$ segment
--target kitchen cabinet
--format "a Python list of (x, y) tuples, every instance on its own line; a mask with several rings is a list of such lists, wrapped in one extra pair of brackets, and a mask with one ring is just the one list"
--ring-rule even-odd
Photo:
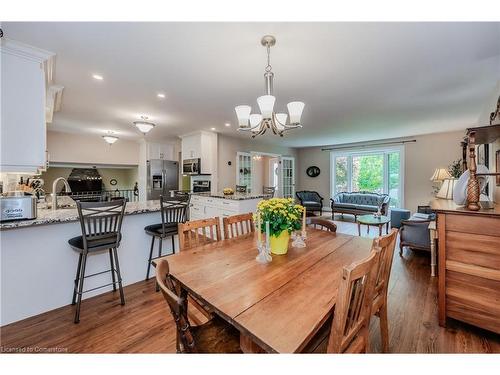
[(1, 56), (1, 135), (1, 172), (11, 172), (37, 174), (39, 170), (45, 168), (47, 163), (46, 128), (46, 81), (44, 63), (55, 54), (4, 38), (1, 42), (0, 48)]
[(217, 133), (201, 131), (193, 133), (181, 136), (182, 142), (182, 160), (198, 158), (201, 159), (201, 174), (212, 174), (212, 184), (216, 185), (214, 178), (217, 174), (217, 164), (218, 160), (217, 157), (218, 153), (217, 146), (218, 139), (217, 138)]
[(147, 143), (147, 159), (150, 160), (154, 159), (171, 160), (176, 160), (174, 153), (174, 145), (170, 144), (154, 143)]

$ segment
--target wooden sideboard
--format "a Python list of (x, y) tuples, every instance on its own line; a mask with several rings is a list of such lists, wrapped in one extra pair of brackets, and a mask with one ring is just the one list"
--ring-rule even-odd
[(500, 334), (500, 205), (495, 205), (494, 209), (474, 211), (469, 211), (462, 207), (456, 206), (452, 201), (437, 199), (431, 203), (431, 207), (437, 212), (437, 218), (439, 277), (438, 285), (439, 303), (439, 325), (445, 326), (447, 317), (453, 318)]

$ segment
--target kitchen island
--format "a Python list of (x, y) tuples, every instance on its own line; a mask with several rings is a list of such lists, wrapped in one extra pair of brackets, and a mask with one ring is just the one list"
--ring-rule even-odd
[[(0, 293), (1, 307), (0, 326), (4, 325), (60, 307), (70, 304), (73, 291), (73, 285), (78, 259), (78, 253), (72, 250), (67, 242), (70, 238), (81, 235), (81, 230), (77, 210), (70, 208), (53, 211), (40, 208), (36, 219), (0, 223), (0, 247), (1, 279)], [(146, 271), (151, 239), (144, 231), (145, 226), (161, 222), (160, 212), (160, 203), (156, 201), (134, 202), (127, 203), (122, 228), (122, 239), (118, 254), (123, 282), (123, 286), (144, 280)], [(104, 252), (89, 256), (87, 264), (87, 275), (109, 269), (109, 254)], [(109, 283), (112, 276), (108, 273), (85, 279), (85, 290)], [(84, 298), (113, 290), (111, 286), (84, 294)], [(164, 241), (162, 254), (169, 254), (172, 250), (171, 241)], [(85, 314), (85, 303), (82, 303), (82, 319), (86, 319)], [(120, 296), (116, 291), (117, 302)]]

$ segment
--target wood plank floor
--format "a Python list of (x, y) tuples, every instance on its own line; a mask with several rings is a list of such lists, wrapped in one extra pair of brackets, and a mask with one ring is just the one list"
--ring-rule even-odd
[[(80, 324), (73, 324), (73, 306), (68, 306), (11, 324), (0, 328), (0, 348), (2, 352), (24, 351), (90, 353), (175, 353), (175, 328), (168, 309), (160, 293), (154, 293), (154, 281), (135, 283), (125, 288), (126, 306), (120, 306), (118, 292), (105, 294), (86, 300), (82, 303)], [(439, 327), (437, 317), (437, 278), (430, 277), (430, 260), (428, 254), (415, 252), (406, 249), (401, 258), (396, 248), (390, 283), (389, 306), (390, 350), (395, 353), (500, 353), (500, 336), (456, 321), (449, 321), (447, 329)], [(371, 352), (380, 352), (380, 339), (378, 318), (373, 318), (371, 325)], [(354, 223), (337, 221), (338, 232), (353, 234), (357, 234), (357, 228)], [(377, 229), (372, 227), (370, 236), (375, 236)], [(363, 226), (363, 236), (366, 232)]]

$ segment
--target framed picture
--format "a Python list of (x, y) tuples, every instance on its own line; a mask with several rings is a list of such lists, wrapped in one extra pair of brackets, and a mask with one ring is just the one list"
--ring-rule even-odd
[[(496, 173), (500, 173), (500, 150), (497, 150), (496, 152), (495, 159), (496, 169)], [(496, 186), (500, 186), (500, 176), (497, 175), (496, 178)]]

